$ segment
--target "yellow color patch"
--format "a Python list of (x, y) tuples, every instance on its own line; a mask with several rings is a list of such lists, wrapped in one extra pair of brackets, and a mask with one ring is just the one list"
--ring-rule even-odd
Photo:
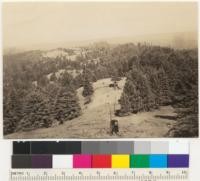
[(112, 155), (112, 168), (130, 168), (130, 160), (129, 155)]

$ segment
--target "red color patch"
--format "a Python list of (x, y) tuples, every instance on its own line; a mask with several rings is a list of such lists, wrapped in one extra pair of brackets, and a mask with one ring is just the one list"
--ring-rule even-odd
[(111, 155), (93, 155), (92, 158), (92, 168), (111, 168)]

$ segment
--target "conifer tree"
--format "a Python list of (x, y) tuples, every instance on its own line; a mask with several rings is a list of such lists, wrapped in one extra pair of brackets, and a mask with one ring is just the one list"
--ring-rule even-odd
[(86, 79), (84, 82), (82, 95), (85, 97), (90, 96), (92, 95), (94, 91), (93, 88), (92, 83), (90, 82)]
[(56, 81), (57, 79), (56, 75), (55, 74), (55, 73), (56, 72), (52, 73), (50, 77), (50, 81)]
[(71, 74), (69, 74), (66, 70), (59, 79), (59, 82), (63, 88), (64, 86), (66, 90), (73, 91), (74, 89), (73, 78)]
[[(152, 108), (154, 107), (155, 102), (155, 98), (152, 93), (151, 90), (149, 83), (146, 78), (140, 71), (133, 67), (131, 71), (129, 72), (127, 76), (127, 80), (125, 84), (122, 96), (124, 96), (125, 93), (131, 105), (131, 109), (133, 113), (136, 113), (140, 111), (148, 111)], [(120, 102), (122, 110), (125, 106), (125, 102)], [(125, 109), (124, 108), (123, 113)]]
[(42, 86), (46, 86), (49, 82), (48, 78), (44, 75), (45, 76), (40, 77), (38, 81), (38, 85), (44, 87)]
[(77, 92), (68, 91), (64, 88), (63, 87), (59, 90), (55, 106), (56, 117), (58, 121), (62, 124), (65, 121), (70, 120), (74, 118), (79, 116), (80, 114), (81, 109), (79, 105), (78, 99), (76, 93)]
[(91, 96), (93, 93), (94, 92), (92, 84), (90, 81), (91, 81), (90, 73), (86, 68), (85, 66), (83, 73), (83, 78), (84, 78), (83, 82), (84, 80), (83, 85), (83, 90), (82, 94), (84, 97)]
[(3, 128), (4, 134), (9, 134), (14, 132), (18, 123), (20, 120), (22, 116), (21, 113), (21, 104), (22, 104), (17, 95), (15, 90), (14, 90), (10, 92), (9, 95), (4, 96), (3, 104), (3, 108), (4, 126)]
[(4, 135), (9, 134), (14, 132), (17, 124), (19, 120), (18, 120), (13, 111), (9, 110), (11, 111), (6, 112), (5, 110), (4, 113), (4, 122), (3, 129)]
[(20, 121), (18, 125), (17, 130), (24, 130), (24, 131), (28, 130), (37, 129), (35, 128), (50, 127), (52, 123), (51, 117), (50, 119), (49, 114), (48, 99), (37, 89), (33, 90), (30, 94), (27, 95), (23, 111), (23, 117), (21, 121)]
[(122, 93), (122, 95), (119, 101), (119, 102), (121, 106), (120, 112), (121, 114), (125, 114), (129, 112), (132, 112), (131, 104), (129, 99), (128, 95), (125, 94), (127, 93)]
[(164, 70), (162, 68), (158, 74), (159, 82), (158, 81), (159, 87), (159, 101), (160, 105), (167, 105), (171, 103), (170, 90), (170, 86), (168, 78)]

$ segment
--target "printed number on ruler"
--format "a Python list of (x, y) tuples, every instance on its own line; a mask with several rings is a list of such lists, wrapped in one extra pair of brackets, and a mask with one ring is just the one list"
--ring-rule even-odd
[(113, 181), (118, 180), (123, 181), (127, 180), (138, 181), (188, 181), (188, 169), (182, 169), (178, 168), (180, 169), (63, 169), (44, 169), (46, 170), (38, 169), (12, 169), (10, 172), (10, 181), (73, 181), (84, 181), (89, 180), (93, 181), (97, 180), (106, 181)]

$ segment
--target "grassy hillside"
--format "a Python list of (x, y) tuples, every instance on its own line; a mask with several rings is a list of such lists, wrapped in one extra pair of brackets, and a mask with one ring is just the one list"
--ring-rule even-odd
[[(71, 138), (115, 138), (119, 137), (123, 138), (132, 137), (144, 137), (147, 135), (150, 137), (164, 137), (168, 131), (173, 126), (174, 122), (173, 117), (176, 116), (175, 110), (170, 106), (165, 106), (160, 108), (160, 109), (149, 112), (134, 114), (124, 117), (115, 117), (113, 113), (114, 111), (114, 103), (116, 108), (119, 107), (118, 103), (118, 99), (120, 98), (125, 82), (125, 78), (118, 82), (119, 89), (114, 89), (108, 85), (113, 82), (109, 79), (102, 79), (94, 83), (93, 82), (94, 92), (91, 103), (84, 105), (85, 98), (82, 95), (82, 88), (78, 88), (78, 95), (80, 103), (82, 110), (82, 114), (81, 116), (70, 121), (65, 122), (63, 125), (55, 125), (54, 127), (34, 130), (29, 132), (20, 132), (12, 134), (6, 136), (6, 138)], [(111, 109), (112, 117), (119, 121), (119, 135), (109, 135), (109, 127), (110, 121), (109, 117), (110, 113), (109, 104)]]

